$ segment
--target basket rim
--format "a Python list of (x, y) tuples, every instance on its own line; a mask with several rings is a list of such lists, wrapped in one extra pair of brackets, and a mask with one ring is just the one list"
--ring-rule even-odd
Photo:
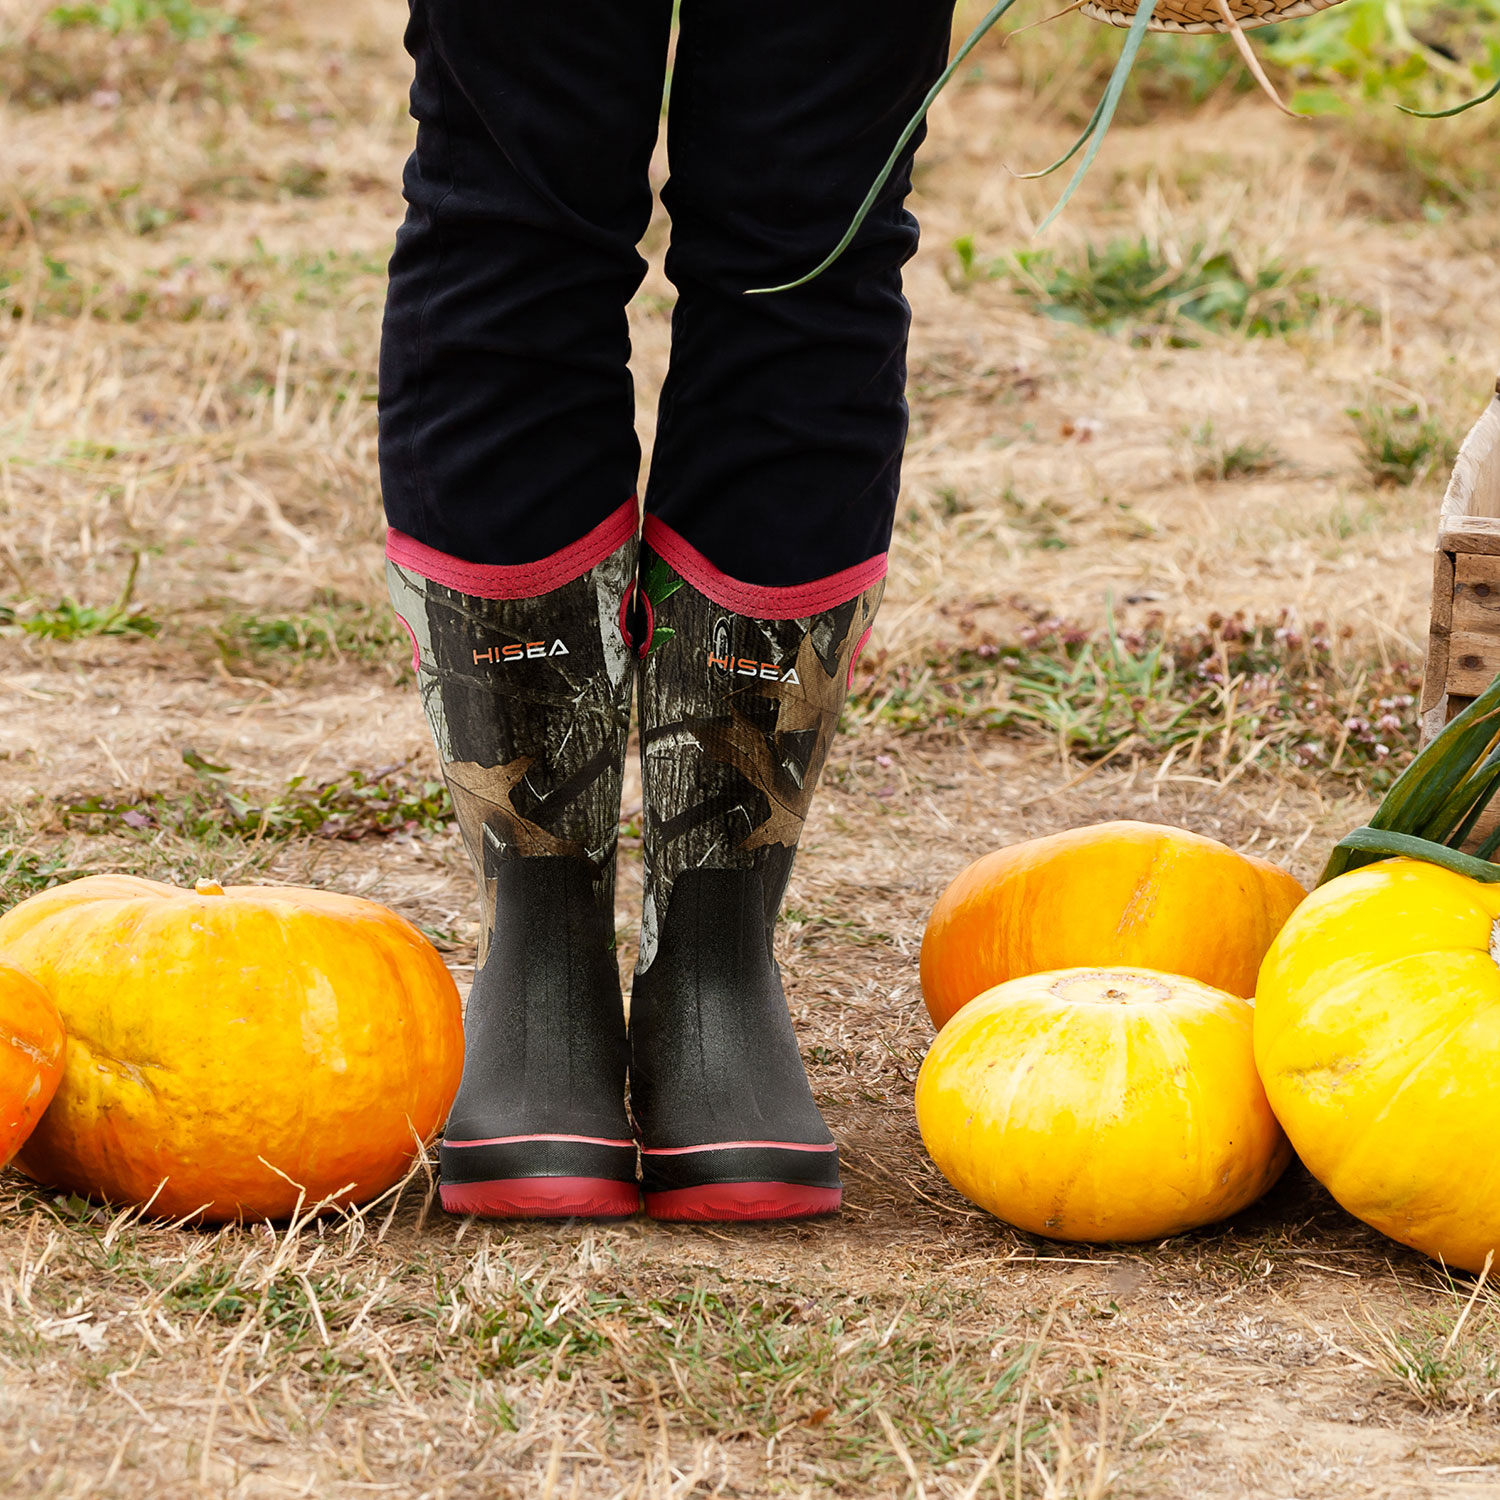
[[(1231, 0), (1231, 10), (1243, 31), (1315, 14), (1339, 4), (1342, 0)], [(1183, 34), (1227, 33), (1230, 29), (1216, 10), (1203, 0), (1177, 0), (1182, 9), (1200, 11), (1203, 19), (1179, 20), (1155, 14), (1148, 23), (1147, 30)], [(1086, 0), (1079, 8), (1081, 14), (1114, 27), (1125, 28), (1131, 24), (1136, 6), (1124, 9), (1105, 0)], [(1267, 10), (1249, 10), (1250, 4), (1267, 4)], [(1250, 13), (1239, 14), (1242, 7)]]

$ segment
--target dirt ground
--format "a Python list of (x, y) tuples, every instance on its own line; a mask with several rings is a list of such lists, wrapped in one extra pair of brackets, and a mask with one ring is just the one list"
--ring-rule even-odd
[[(1104, 759), (977, 711), (926, 712), (923, 690), (955, 652), (1014, 641), (1043, 622), (1180, 632), (1233, 613), (1330, 638), (1355, 710), (1362, 684), (1420, 663), (1440, 461), (1397, 486), (1373, 482), (1355, 414), (1403, 408), (1455, 435), (1479, 413), (1500, 362), (1500, 216), (1492, 199), (1449, 192), (1353, 123), (1285, 121), (1249, 95), (1121, 125), (1069, 214), (1042, 241), (1062, 263), (1088, 245), (1141, 236), (1168, 261), (1228, 245), (1250, 266), (1302, 270), (1315, 299), (1303, 326), (1277, 338), (1199, 329), (1189, 347), (1044, 317), (1005, 269), (1058, 189), (1007, 173), (1054, 156), (1071, 134), (1054, 89), (992, 47), (937, 110), (916, 183), (925, 246), (911, 269), (913, 427), (887, 603), (791, 885), (781, 954), (810, 1073), (844, 1156), (847, 1206), (838, 1221), (793, 1227), (491, 1226), (442, 1218), (420, 1168), (397, 1197), (343, 1220), (209, 1232), (150, 1225), (0, 1179), (0, 1486), (18, 1496), (604, 1496), (1321, 1497), (1500, 1494), (1500, 1302), (1388, 1241), (1346, 1216), (1300, 1168), (1232, 1224), (1147, 1246), (1070, 1247), (1017, 1233), (965, 1204), (924, 1157), (911, 1112), (912, 1079), (931, 1036), (915, 974), (925, 912), (966, 861), (1004, 842), (1111, 817), (1174, 821), (1314, 877), (1331, 841), (1368, 812), (1370, 780), (1337, 763), (1306, 765), (1207, 729), (1183, 755), (1139, 734)], [(57, 30), (32, 0), (0, 0), (0, 599), (0, 905), (86, 870), (317, 883), (387, 901), (435, 938), (463, 985), (474, 963), (474, 902), (457, 835), (414, 811), (402, 831), (353, 839), (288, 833), (297, 776), (357, 804), (361, 775), (419, 801), (436, 767), (383, 595), (373, 385), (382, 283), (408, 141), (401, 0), (245, 7), (255, 46)], [(632, 310), (643, 433), (667, 362), (671, 299), (655, 224), (649, 277)], [(639, 883), (639, 775), (627, 781), (619, 916), (622, 964), (632, 962)], [(215, 819), (226, 789), (260, 812), (241, 827)], [(1410, 745), (1414, 707), (1394, 701), (1392, 746)]]

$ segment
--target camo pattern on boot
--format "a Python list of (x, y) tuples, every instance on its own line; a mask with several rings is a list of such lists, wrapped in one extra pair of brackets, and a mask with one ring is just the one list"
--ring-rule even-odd
[(736, 613), (696, 590), (647, 545), (641, 553), (641, 587), (652, 616), (640, 691), (646, 813), (647, 880), (638, 973), (651, 967), (674, 883), (684, 870), (703, 867), (752, 869), (761, 874), (767, 928), (775, 923), (808, 811), (838, 724), (857, 654), (869, 634), (885, 588), (883, 576), (854, 597), (820, 614), (798, 619), (764, 619)]
[(486, 873), (496, 860), (543, 855), (585, 857), (595, 871), (595, 895), (613, 925), (614, 864), (625, 743), (628, 731), (632, 659), (621, 630), (621, 610), (635, 573), (636, 545), (633, 536), (593, 568), (539, 598), (487, 599), (434, 581), (391, 559), (386, 571), (393, 606), (413, 636), (420, 695), (443, 765), (463, 840), (484, 895), (480, 963), (487, 949), (494, 908), (494, 882)]

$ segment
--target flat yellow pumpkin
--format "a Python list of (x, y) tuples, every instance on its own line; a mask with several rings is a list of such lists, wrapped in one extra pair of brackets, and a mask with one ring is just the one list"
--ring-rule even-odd
[(164, 1218), (200, 1213), (205, 1220), (282, 1217), (328, 1196), (341, 1203), (365, 1201), (398, 1180), (452, 1103), (462, 1065), (462, 1024), (458, 993), (437, 952), (410, 924), (375, 903), (312, 889), (202, 885), (191, 891), (129, 877), (101, 875), (31, 897), (0, 919), (0, 954), (31, 971), (54, 999), (69, 1033), (62, 1081), (46, 1114), (16, 1159), (21, 1170), (45, 1183), (119, 1204), (151, 1203)]
[(1500, 886), (1484, 884), (1425, 863), (1397, 859), (1345, 874), (1312, 894), (1271, 947), (1262, 970), (1255, 1019), (1255, 1055), (1270, 1101), (1300, 1157), (1342, 1206), (1386, 1235), (1462, 1269), (1479, 1270), (1490, 1250), (1500, 1251), (1500, 1001)]
[(1250, 1003), (1190, 979), (1144, 969), (1071, 969), (1015, 979), (972, 1001), (939, 1033), (920, 1071), (916, 1094), (917, 1117), (928, 1153), (949, 1181), (971, 1201), (1022, 1229), (1054, 1238), (1090, 1242), (1156, 1239), (1222, 1219), (1255, 1201), (1277, 1180), (1291, 1151), (1267, 1104), (1252, 1061)]

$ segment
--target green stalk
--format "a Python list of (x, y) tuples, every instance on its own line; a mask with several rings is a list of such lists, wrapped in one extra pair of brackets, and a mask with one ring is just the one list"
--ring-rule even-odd
[[(1438, 839), (1454, 848), (1462, 849), (1471, 837), (1479, 821), (1500, 789), (1500, 749), (1492, 751), (1475, 773), (1463, 782), (1428, 832), (1429, 836)], [(1466, 805), (1468, 810), (1457, 821), (1457, 809)]]
[(1068, 162), (1090, 139), (1101, 117), (1105, 100), (1101, 97), (1084, 129), (1068, 150), (1050, 165), (1039, 170), (1012, 174), (1019, 180), (1032, 180), (1047, 176), (1056, 171)]
[(1108, 83), (1085, 155), (1057, 202), (1036, 230), (1039, 235), (1052, 224), (1068, 202), (1095, 159), (1107, 133), (1137, 55), (1144, 41), (1149, 23), (1154, 11), (1156, 0), (1142, 0), (1130, 23), (1120, 57)]
[[(751, 289), (746, 295), (760, 295), (788, 291), (807, 284), (832, 266), (852, 243), (883, 190), (908, 143), (960, 65), (1016, 0), (999, 0), (966, 39), (907, 124), (840, 241), (818, 265), (798, 279), (776, 286)], [(1045, 175), (1065, 164), (1087, 143), (1085, 155), (1063, 192), (1035, 233), (1040, 233), (1052, 223), (1071, 198), (1096, 157), (1111, 123), (1135, 60), (1144, 40), (1157, 0), (1143, 0), (1129, 26), (1122, 51), (1104, 93), (1082, 137), (1055, 163), (1041, 174), (1017, 174), (1027, 176)]]
[(1436, 865), (1472, 879), (1486, 883), (1500, 883), (1500, 866), (1426, 839), (1367, 826), (1356, 830), (1339, 842), (1337, 849), (1371, 854), (1383, 857), (1405, 857)]
[(1441, 119), (1456, 116), (1500, 96), (1500, 77), (1485, 93), (1458, 105), (1439, 111), (1421, 111), (1397, 105), (1398, 109), (1414, 117), (1428, 119)]
[(1429, 819), (1489, 746), (1496, 733), (1496, 719), (1500, 717), (1500, 677), (1473, 704), (1452, 720), (1396, 781), (1370, 825), (1412, 832)]
[[(1350, 870), (1398, 853), (1455, 868), (1448, 856), (1468, 862), (1460, 872), (1487, 879), (1476, 872), (1493, 869), (1487, 858), (1500, 844), (1488, 846), (1479, 857), (1465, 855), (1442, 842), (1461, 828), (1466, 838), (1477, 818), (1500, 786), (1490, 773), (1500, 762), (1496, 739), (1500, 723), (1500, 680), (1500, 675), (1468, 708), (1454, 718), (1398, 779), (1368, 824), (1335, 847), (1319, 883), (1323, 884)], [(1399, 849), (1376, 842), (1381, 838), (1406, 840)], [(1441, 859), (1430, 850), (1444, 851)]]

